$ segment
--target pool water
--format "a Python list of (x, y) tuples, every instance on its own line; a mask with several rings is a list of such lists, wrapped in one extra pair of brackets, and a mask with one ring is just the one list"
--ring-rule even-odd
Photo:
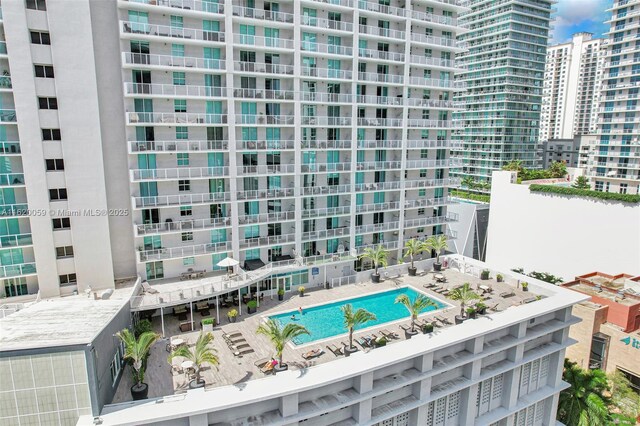
[[(410, 317), (409, 312), (403, 304), (395, 304), (395, 299), (402, 294), (406, 294), (412, 301), (417, 297), (424, 294), (408, 287), (404, 287), (391, 290), (303, 309), (303, 316), (296, 310), (285, 312), (268, 317), (276, 320), (283, 326), (292, 322), (305, 326), (311, 335), (302, 335), (293, 340), (293, 344), (300, 345), (344, 334), (348, 332), (344, 327), (343, 316), (341, 307), (347, 304), (352, 304), (354, 311), (363, 308), (376, 315), (377, 319), (366, 323), (355, 329), (359, 330)], [(439, 307), (427, 307), (422, 313), (441, 309), (447, 305), (431, 298)], [(295, 314), (295, 320), (290, 317)]]

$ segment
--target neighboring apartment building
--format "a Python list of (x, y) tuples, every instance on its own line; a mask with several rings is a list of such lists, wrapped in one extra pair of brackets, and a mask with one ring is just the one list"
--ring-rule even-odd
[(458, 55), (459, 64), (466, 69), (459, 74), (458, 80), (467, 84), (467, 91), (458, 95), (456, 99), (464, 102), (464, 110), (457, 115), (464, 125), (459, 134), (460, 145), (453, 154), (462, 160), (462, 167), (455, 170), (456, 175), (485, 181), (490, 180), (492, 171), (500, 169), (511, 160), (522, 160), (524, 167), (539, 168), (538, 139), (545, 62), (553, 0), (520, 1), (514, 0), (489, 1), (485, 0), (470, 0), (463, 3), (472, 9), (461, 16), (461, 20), (470, 30), (459, 37), (469, 50)]
[(4, 0), (1, 5), (8, 54), (1, 57), (2, 66), (10, 68), (11, 89), (2, 93), (3, 107), (12, 110), (11, 120), (3, 120), (0, 140), (13, 142), (10, 155), (2, 154), (2, 173), (12, 174), (9, 187), (3, 186), (2, 227), (3, 243), (17, 244), (16, 248), (2, 249), (2, 275), (4, 296), (40, 293), (44, 297), (64, 295), (90, 288), (97, 289), (114, 288), (114, 279), (136, 275), (128, 193), (125, 139), (119, 69), (115, 66), (119, 61), (114, 2), (101, 2), (49, 0)]
[(592, 33), (576, 33), (570, 42), (549, 47), (547, 52), (544, 81), (540, 127), (540, 138), (542, 142), (560, 139), (568, 140), (577, 135), (595, 132), (604, 61), (604, 52), (601, 48), (603, 39), (592, 39)]
[(567, 357), (576, 362), (583, 368), (598, 368), (610, 373), (620, 371), (628, 378), (633, 388), (640, 393), (640, 364), (637, 359), (640, 354), (640, 277), (624, 274), (610, 275), (599, 272), (594, 272), (577, 277), (574, 281), (562, 284), (563, 287), (591, 296), (591, 301), (578, 304), (573, 307), (573, 314), (583, 320), (571, 328), (569, 336), (579, 342), (567, 349)]
[[(19, 201), (35, 214), (21, 232), (33, 231), (33, 255), (23, 258), (42, 272), (31, 282), (27, 292), (50, 296), (113, 286), (114, 280), (140, 275), (145, 279), (177, 278), (191, 270), (211, 272), (227, 255), (239, 261), (242, 268), (253, 269), (291, 259), (329, 264), (342, 254), (338, 275), (354, 270), (355, 255), (366, 246), (382, 244), (398, 257), (406, 239), (450, 232), (446, 225), (456, 218), (448, 213), (448, 188), (459, 181), (449, 176), (454, 91), (464, 86), (454, 80), (459, 11), (467, 10), (455, 2), (393, 1), (316, 1), (294, 2), (170, 0), (114, 1), (15, 0), (2, 3), (9, 52), (21, 52), (9, 57), (20, 138), (31, 142), (21, 145), (23, 165), (16, 156), (14, 170), (24, 170), (26, 186), (16, 184)], [(300, 268), (301, 283), (309, 279), (311, 268)], [(8, 140), (18, 140), (12, 125)], [(109, 214), (86, 215), (86, 209)]]
[(578, 167), (581, 153), (580, 151), (582, 136), (577, 136), (570, 139), (553, 139), (542, 142), (543, 159), (542, 164), (543, 168), (547, 169), (554, 162), (564, 162), (567, 167)]
[[(511, 305), (508, 297), (503, 301), (508, 308), (462, 324), (441, 327), (431, 335), (417, 335), (408, 340), (396, 341), (381, 348), (358, 352), (347, 358), (325, 354), (323, 360), (304, 367), (253, 380), (251, 371), (241, 383), (217, 383), (212, 387), (140, 402), (129, 402), (106, 406), (98, 419), (84, 415), (77, 424), (128, 425), (161, 424), (186, 425), (273, 424), (326, 426), (330, 425), (411, 426), (487, 425), (496, 426), (519, 425), (555, 425), (559, 392), (569, 386), (561, 380), (566, 348), (575, 342), (569, 338), (569, 327), (579, 320), (571, 315), (572, 306), (588, 299), (584, 295), (514, 273), (491, 269), (490, 265), (454, 254), (446, 260), (457, 269), (444, 271), (452, 280), (492, 283), (479, 280), (481, 271), (488, 268), (492, 276), (501, 271), (508, 285), (514, 288), (520, 280), (528, 280), (531, 302)], [(434, 260), (421, 261), (419, 267), (429, 269)], [(359, 280), (369, 280), (370, 272), (361, 272)], [(407, 263), (399, 268), (406, 274)], [(163, 374), (171, 374), (164, 367)]]
[(596, 143), (588, 165), (588, 175), (595, 190), (599, 191), (635, 194), (640, 192), (640, 109), (638, 105), (640, 90), (640, 41), (638, 34), (640, 27), (640, 0), (616, 0), (611, 9), (610, 29), (606, 46), (606, 59), (600, 103)]

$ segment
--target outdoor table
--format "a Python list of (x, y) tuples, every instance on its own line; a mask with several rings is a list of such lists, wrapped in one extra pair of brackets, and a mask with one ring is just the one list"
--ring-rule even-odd
[(186, 370), (190, 369), (194, 367), (194, 363), (193, 362), (189, 360), (186, 360), (181, 363), (181, 367), (185, 370)]
[(487, 285), (479, 285), (478, 288), (483, 290), (487, 291), (491, 289), (491, 287)]
[(171, 344), (175, 346), (176, 347), (183, 345), (185, 342), (184, 340), (180, 338), (176, 338), (176, 339), (171, 340)]

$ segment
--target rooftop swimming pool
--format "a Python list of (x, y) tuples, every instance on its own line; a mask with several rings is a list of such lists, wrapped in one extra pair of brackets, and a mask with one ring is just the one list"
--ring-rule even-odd
[[(395, 304), (396, 297), (404, 293), (412, 300), (419, 296), (425, 294), (408, 287), (403, 287), (395, 289), (371, 294), (359, 297), (329, 303), (304, 309), (301, 316), (297, 310), (280, 313), (268, 317), (276, 320), (283, 326), (291, 322), (305, 326), (311, 335), (301, 335), (292, 342), (297, 345), (301, 345), (347, 333), (344, 327), (341, 307), (347, 304), (352, 304), (354, 311), (362, 307), (376, 315), (377, 319), (364, 324), (359, 330), (381, 325), (393, 321), (409, 318), (409, 312), (403, 304)], [(438, 308), (430, 307), (421, 312), (423, 313), (437, 310), (449, 306), (430, 297), (437, 304)]]

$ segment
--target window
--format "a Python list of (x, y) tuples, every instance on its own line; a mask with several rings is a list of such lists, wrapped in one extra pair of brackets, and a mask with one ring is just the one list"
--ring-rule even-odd
[(32, 31), (30, 32), (31, 38), (31, 43), (33, 44), (50, 45), (50, 34), (47, 32)]
[(192, 214), (192, 206), (181, 206), (180, 209), (180, 215), (184, 217), (185, 216), (191, 216)]
[(64, 170), (64, 160), (62, 159), (46, 159), (46, 170), (49, 171), (59, 171)]
[(121, 370), (121, 357), (119, 349), (115, 354), (112, 360), (110, 367), (111, 376), (112, 380), (112, 387), (116, 385), (116, 382), (118, 377)]
[(68, 218), (53, 218), (52, 221), (52, 225), (54, 230), (57, 230), (70, 229), (70, 219)]
[(58, 259), (72, 257), (74, 256), (73, 247), (71, 246), (65, 246), (61, 247), (56, 247), (56, 256)]
[(66, 188), (61, 188), (57, 189), (49, 189), (50, 197), (50, 201), (65, 200), (67, 200), (67, 192)]
[(186, 266), (191, 266), (195, 264), (195, 258), (193, 257), (185, 257), (187, 258), (183, 258), (183, 265)]
[(42, 137), (43, 141), (60, 141), (61, 139), (61, 134), (60, 129), (41, 129), (42, 131)]
[(190, 180), (180, 180), (178, 181), (179, 191), (190, 191)]
[(186, 83), (186, 73), (184, 72), (173, 72), (173, 84), (176, 85), (185, 85)]
[(26, 0), (26, 8), (29, 9), (33, 10), (46, 11), (46, 1), (44, 0)]
[(180, 140), (184, 140), (188, 139), (188, 127), (184, 126), (177, 126), (176, 129), (176, 139)]
[(627, 194), (628, 186), (628, 184), (626, 183), (621, 183), (619, 187), (619, 192), (622, 194)]
[(187, 153), (178, 153), (176, 157), (177, 157), (177, 165), (180, 166), (189, 166), (189, 154)]
[(54, 73), (53, 66), (47, 65), (34, 65), (35, 75), (36, 77), (41, 78), (54, 78)]
[(77, 280), (75, 272), (71, 274), (67, 274), (59, 275), (59, 279), (61, 287), (62, 286), (69, 285), (73, 285), (77, 284)]
[(193, 241), (193, 233), (191, 232), (184, 232), (181, 235), (182, 242)]
[(174, 102), (174, 111), (178, 113), (183, 112), (187, 112), (187, 101), (185, 100), (179, 99), (175, 99)]
[(39, 103), (39, 108), (42, 109), (46, 109), (57, 110), (58, 108), (57, 102), (57, 98), (54, 97), (50, 98), (43, 97), (39, 97), (38, 99)]

